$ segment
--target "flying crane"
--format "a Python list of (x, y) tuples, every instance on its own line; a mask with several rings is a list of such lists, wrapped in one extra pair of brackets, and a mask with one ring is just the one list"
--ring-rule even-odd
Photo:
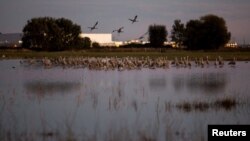
[(121, 31), (125, 28), (124, 27), (120, 27), (119, 29), (111, 31), (113, 32), (122, 33), (124, 31)]
[(139, 21), (137, 19), (138, 16), (137, 15), (133, 18), (135, 19), (129, 19), (132, 23), (132, 24)]
[(91, 31), (95, 29), (99, 29), (95, 27), (98, 25), (98, 21), (97, 21), (94, 26), (90, 27), (88, 27), (90, 30)]

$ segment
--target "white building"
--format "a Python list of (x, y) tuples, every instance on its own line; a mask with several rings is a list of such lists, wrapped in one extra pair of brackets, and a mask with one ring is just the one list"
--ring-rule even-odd
[(81, 33), (80, 36), (82, 38), (86, 37), (91, 38), (89, 39), (93, 42), (96, 42), (100, 44), (102, 46), (117, 46), (117, 44), (113, 41), (112, 40), (112, 34), (110, 33)]

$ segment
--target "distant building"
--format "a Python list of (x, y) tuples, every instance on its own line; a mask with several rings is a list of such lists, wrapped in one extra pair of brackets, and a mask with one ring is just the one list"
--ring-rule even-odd
[(177, 46), (176, 42), (172, 41), (166, 41), (165, 40), (164, 45), (168, 46), (172, 46), (174, 48), (179, 48), (181, 47)]
[(149, 43), (148, 41), (145, 41), (137, 39), (132, 39), (134, 40), (131, 40), (123, 42), (124, 45), (131, 44), (142, 44), (143, 45)]
[(123, 41), (113, 41), (113, 43), (115, 47), (118, 47), (125, 44), (124, 43)]
[(232, 41), (228, 43), (227, 43), (225, 47), (230, 48), (238, 48), (238, 44), (236, 42), (232, 42)]
[(119, 46), (120, 44), (120, 43), (112, 41), (112, 34), (110, 33), (81, 33), (80, 36), (82, 38), (86, 37), (91, 38), (89, 39), (93, 42), (96, 42), (100, 44), (102, 46)]
[(3, 47), (20, 47), (22, 43), (22, 33), (7, 33), (5, 34), (0, 34), (0, 46)]

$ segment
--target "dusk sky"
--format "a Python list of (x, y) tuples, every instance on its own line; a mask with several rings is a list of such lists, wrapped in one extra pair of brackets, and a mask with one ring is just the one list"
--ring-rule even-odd
[[(174, 20), (179, 19), (185, 23), (191, 19), (197, 19), (207, 14), (215, 14), (224, 18), (227, 22), (228, 30), (233, 34), (231, 39), (241, 43), (245, 40), (246, 43), (250, 43), (250, 0), (0, 0), (0, 32), (5, 33), (9, 33), (22, 32), (22, 29), (30, 18), (48, 16), (58, 18), (62, 17), (70, 19), (75, 23), (81, 26), (83, 32), (89, 32), (88, 26), (92, 26), (97, 21), (99, 20), (98, 29), (92, 32), (95, 33), (110, 33), (115, 29), (124, 26), (124, 33), (118, 35), (114, 32), (113, 36), (114, 40), (128, 40), (140, 37), (143, 34), (147, 31), (149, 25), (154, 24), (159, 24), (166, 25), (168, 32), (170, 33)], [(132, 18), (137, 14), (139, 22), (132, 24), (127, 18)]]

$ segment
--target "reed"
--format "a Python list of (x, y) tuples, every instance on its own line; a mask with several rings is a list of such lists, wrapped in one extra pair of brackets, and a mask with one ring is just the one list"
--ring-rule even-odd
[(177, 103), (175, 107), (178, 109), (182, 110), (186, 112), (196, 111), (200, 111), (201, 112), (206, 111), (210, 109), (220, 109), (231, 110), (231, 109), (236, 107), (239, 103), (233, 98), (226, 97), (226, 98), (216, 100), (212, 102), (199, 101), (193, 102), (186, 102), (186, 101), (181, 103)]
[(223, 99), (220, 99), (215, 101), (214, 103), (215, 107), (220, 107), (227, 110), (231, 110), (232, 108), (236, 107), (237, 103), (238, 104), (236, 100), (231, 98), (227, 98)]

